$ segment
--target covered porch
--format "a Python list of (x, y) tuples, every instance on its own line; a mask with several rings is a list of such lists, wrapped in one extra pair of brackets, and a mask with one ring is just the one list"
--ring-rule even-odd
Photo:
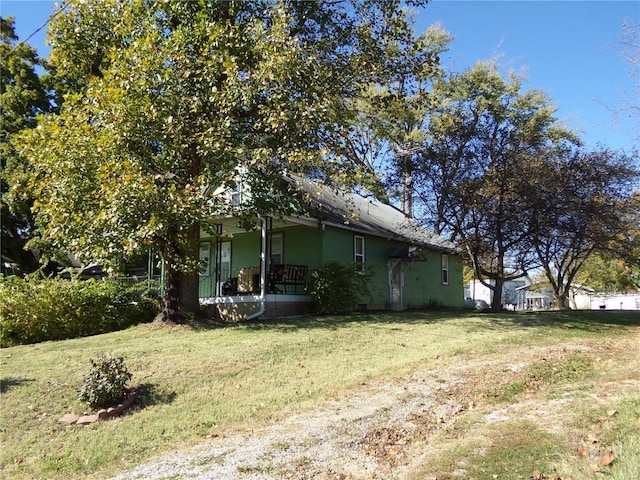
[(269, 318), (307, 314), (311, 308), (313, 298), (305, 294), (310, 270), (317, 267), (318, 260), (314, 256), (308, 243), (309, 232), (318, 229), (319, 221), (312, 219), (275, 219), (268, 217), (259, 219), (253, 231), (239, 227), (237, 218), (228, 217), (220, 220), (216, 227), (215, 235), (201, 231), (200, 259), (206, 262), (207, 266), (200, 276), (200, 303), (214, 315), (229, 321), (249, 320), (260, 317)]

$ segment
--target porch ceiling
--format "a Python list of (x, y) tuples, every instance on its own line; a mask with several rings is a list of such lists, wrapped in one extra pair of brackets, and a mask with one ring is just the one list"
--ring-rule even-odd
[[(284, 228), (299, 225), (314, 226), (318, 226), (318, 221), (310, 218), (297, 218), (287, 217), (282, 219), (273, 218), (272, 223), (272, 228)], [(241, 227), (237, 217), (228, 216), (230, 217), (219, 218), (218, 223), (222, 225), (222, 232), (224, 236), (248, 232), (247, 230)], [(212, 234), (209, 232), (201, 231), (201, 236), (208, 236)], [(259, 221), (256, 225), (255, 230), (259, 232), (260, 226)]]

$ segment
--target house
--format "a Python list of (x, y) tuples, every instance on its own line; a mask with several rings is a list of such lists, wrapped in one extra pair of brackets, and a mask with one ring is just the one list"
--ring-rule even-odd
[(588, 308), (592, 310), (633, 310), (640, 311), (640, 291), (635, 292), (623, 293), (603, 293), (590, 295), (588, 299)]
[[(550, 283), (545, 280), (532, 281), (527, 275), (513, 280), (505, 282), (503, 286), (502, 301), (503, 307), (515, 310), (539, 310), (551, 308), (554, 304), (554, 296)], [(624, 296), (612, 296), (609, 300), (602, 296), (594, 296), (594, 290), (583, 285), (573, 284), (570, 290), (569, 301), (571, 309), (577, 310), (605, 308), (626, 309), (634, 309), (635, 303), (632, 295)], [(478, 280), (473, 280), (465, 290), (465, 297), (472, 301), (482, 301), (491, 306), (494, 292)], [(496, 284), (492, 279), (491, 284)]]
[(516, 291), (518, 295), (517, 310), (542, 310), (549, 309), (552, 305), (554, 301), (553, 293), (550, 284), (547, 282), (533, 282), (529, 281), (526, 285), (517, 288)]
[[(305, 201), (304, 213), (288, 216), (265, 216), (257, 220), (257, 228), (247, 230), (239, 226), (238, 217), (230, 216), (218, 219), (215, 235), (201, 231), (200, 256), (208, 265), (200, 277), (200, 295), (202, 304), (214, 309), (223, 318), (239, 320), (260, 317), (269, 318), (307, 313), (313, 300), (304, 290), (311, 272), (333, 262), (361, 264), (371, 275), (368, 297), (361, 299), (361, 310), (380, 309), (402, 310), (427, 306), (463, 307), (462, 258), (454, 245), (414, 222), (394, 207), (356, 194), (346, 194), (308, 180), (288, 177)], [(241, 204), (242, 200), (235, 191), (234, 203)]]
[[(516, 289), (519, 294), (518, 310), (532, 310), (547, 309), (553, 306), (555, 301), (553, 291), (548, 281), (537, 281)], [(572, 310), (582, 310), (590, 308), (591, 300), (594, 290), (583, 285), (577, 284), (572, 284), (569, 294), (569, 305)]]
[[(532, 285), (531, 279), (526, 275), (516, 279), (504, 281), (502, 289), (502, 304), (504, 308), (515, 309), (525, 309), (530, 308), (527, 304), (527, 297), (530, 293), (525, 294), (526, 288)], [(493, 290), (479, 280), (472, 280), (469, 284), (469, 288), (465, 290), (465, 297), (471, 301), (471, 304), (475, 304), (479, 301), (484, 303), (489, 306), (493, 304)], [(491, 285), (495, 285), (495, 280), (486, 280)], [(540, 307), (545, 306), (540, 303)]]

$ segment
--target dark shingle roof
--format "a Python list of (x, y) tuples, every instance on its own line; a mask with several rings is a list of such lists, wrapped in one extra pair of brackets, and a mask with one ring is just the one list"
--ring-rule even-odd
[(361, 233), (404, 242), (412, 245), (427, 247), (442, 251), (452, 252), (457, 250), (455, 245), (409, 218), (401, 211), (390, 205), (357, 194), (345, 193), (305, 179), (295, 178), (296, 188), (308, 195), (307, 199), (318, 217), (327, 224)]

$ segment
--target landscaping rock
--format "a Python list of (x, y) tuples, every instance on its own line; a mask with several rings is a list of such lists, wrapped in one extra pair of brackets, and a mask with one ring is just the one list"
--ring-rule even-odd
[(110, 416), (108, 410), (104, 409), (102, 409), (97, 412), (99, 419), (105, 419), (109, 417)]
[(79, 418), (76, 423), (78, 425), (88, 425), (96, 422), (99, 420), (99, 416), (96, 414), (92, 414), (94, 415), (86, 415)]
[(103, 420), (120, 415), (127, 409), (134, 405), (137, 399), (136, 393), (131, 393), (123, 402), (116, 407), (112, 407), (105, 409), (98, 410), (95, 414), (88, 414), (86, 413), (82, 416), (71, 414), (66, 414), (58, 420), (58, 424), (69, 425), (88, 425), (96, 422), (99, 420)]
[(72, 414), (65, 414), (63, 417), (58, 420), (58, 423), (61, 424), (66, 425), (70, 425), (74, 424), (78, 421), (80, 417), (76, 415)]

